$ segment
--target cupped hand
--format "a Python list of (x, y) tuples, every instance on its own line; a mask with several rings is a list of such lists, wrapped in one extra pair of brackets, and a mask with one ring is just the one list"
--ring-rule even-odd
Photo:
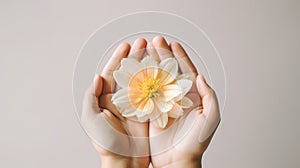
[(127, 43), (123, 43), (119, 45), (103, 70), (100, 76), (96, 74), (93, 84), (87, 89), (84, 98), (82, 116), (81, 118), (82, 124), (99, 154), (100, 155), (102, 167), (148, 167), (150, 162), (149, 141), (148, 142), (149, 130), (149, 123), (141, 123), (131, 119), (123, 118), (111, 101), (112, 95), (116, 88), (115, 81), (113, 77), (113, 72), (118, 69), (123, 58), (130, 57), (140, 60), (143, 56), (142, 50), (146, 47), (147, 42), (143, 39), (140, 38), (135, 41), (132, 47)]
[(151, 153), (151, 160), (154, 167), (201, 167), (201, 159), (203, 154), (208, 146), (215, 131), (220, 121), (220, 115), (218, 103), (216, 95), (214, 91), (206, 82), (203, 76), (198, 73), (194, 65), (181, 45), (176, 42), (170, 43), (169, 46), (163, 37), (158, 36), (153, 39), (153, 41), (147, 44), (147, 51), (159, 61), (172, 57), (176, 58), (180, 68), (181, 73), (186, 74), (193, 80), (193, 85), (190, 91), (187, 95), (193, 102), (193, 107), (185, 110), (185, 114), (177, 120), (170, 118), (166, 128), (157, 128), (153, 122), (150, 122), (150, 128), (149, 132)]

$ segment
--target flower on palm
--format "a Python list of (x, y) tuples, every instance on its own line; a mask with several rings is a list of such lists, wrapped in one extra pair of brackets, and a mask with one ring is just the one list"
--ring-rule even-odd
[(168, 117), (177, 118), (183, 114), (183, 109), (191, 107), (193, 103), (189, 98), (185, 96), (189, 91), (192, 86), (192, 81), (184, 77), (184, 75), (179, 75), (178, 70), (178, 64), (175, 58), (168, 58), (158, 62), (151, 56), (146, 56), (140, 62), (132, 58), (124, 58), (121, 62), (120, 68), (113, 73), (114, 78), (120, 89), (116, 91), (112, 98), (112, 102), (123, 116), (128, 117), (132, 117), (136, 116), (140, 122), (144, 122), (150, 119), (156, 126), (163, 128), (167, 125)]

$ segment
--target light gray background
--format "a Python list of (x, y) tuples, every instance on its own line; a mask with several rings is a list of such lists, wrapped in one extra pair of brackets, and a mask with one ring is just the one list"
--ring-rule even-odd
[(264, 168), (299, 167), (300, 139), (298, 122), (300, 115), (299, 101), (300, 43), (300, 2), (295, 0), (243, 1), (238, 0), (222, 1), (195, 1), (176, 2), (172, 0), (164, 1), (154, 0), (142, 2), (137, 0), (133, 2), (125, 1), (65, 1), (1, 0), (0, 5), (0, 104), (1, 111), (0, 122), (0, 167), (46, 168), (61, 167), (81, 168), (85, 167), (94, 168), (99, 167), (100, 163), (97, 155), (80, 126), (74, 113), (71, 88), (72, 73), (77, 54), (81, 46), (94, 30), (108, 21), (114, 18), (127, 13), (145, 10), (160, 10), (178, 14), (191, 20), (203, 29), (213, 41), (223, 60), (227, 76), (228, 88), (227, 100), (222, 122), (204, 158), (204, 168), (211, 168), (251, 168), (255, 167)]

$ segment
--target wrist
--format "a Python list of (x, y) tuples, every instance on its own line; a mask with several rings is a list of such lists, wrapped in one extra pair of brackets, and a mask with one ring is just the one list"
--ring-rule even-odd
[(133, 157), (117, 156), (101, 156), (100, 154), (101, 164), (101, 168), (109, 168), (113, 167), (124, 168), (148, 168), (150, 163), (150, 157), (140, 157), (142, 158), (137, 157)]
[(129, 167), (130, 163), (130, 159), (126, 157), (120, 157), (104, 156), (100, 156), (101, 162), (101, 168), (110, 168), (112, 167), (125, 168)]
[(167, 158), (166, 158), (163, 156), (155, 156), (160, 158), (159, 159), (155, 158), (152, 158), (152, 164), (154, 168), (173, 168), (182, 167), (197, 168), (201, 168), (202, 166), (202, 158), (203, 157), (199, 156), (182, 155), (179, 157), (175, 156)]
[(202, 159), (195, 160), (191, 160), (183, 159), (185, 160), (176, 161), (164, 167), (165, 168), (174, 168), (181, 167), (196, 168), (200, 168), (202, 167), (201, 160)]

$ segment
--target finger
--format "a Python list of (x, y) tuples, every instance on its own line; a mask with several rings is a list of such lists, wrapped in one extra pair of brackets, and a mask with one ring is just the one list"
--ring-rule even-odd
[(182, 73), (192, 73), (197, 74), (197, 72), (196, 68), (188, 56), (186, 52), (182, 46), (177, 42), (173, 42), (169, 44), (171, 45), (170, 46), (171, 50), (176, 58), (178, 62), (180, 69)]
[(113, 128), (121, 133), (125, 134), (126, 135), (127, 133), (123, 127), (123, 126), (120, 121), (118, 117), (117, 117), (112, 113), (110, 112), (112, 111), (104, 110), (103, 109), (103, 113), (101, 113), (104, 118)]
[(103, 86), (103, 81), (102, 77), (97, 74), (96, 74), (94, 78), (94, 94), (97, 98), (98, 97), (101, 95)]
[(83, 125), (87, 124), (96, 117), (97, 114), (100, 113), (100, 110), (97, 97), (96, 95), (99, 94), (99, 95), (101, 94), (102, 86), (102, 79), (96, 74), (94, 81), (85, 92), (83, 100), (82, 108), (82, 112), (81, 121)]
[(134, 58), (138, 60), (141, 60), (145, 51), (146, 45), (147, 45), (147, 41), (143, 38), (139, 38), (135, 40), (133, 44), (129, 53), (128, 57), (130, 57)]
[(148, 55), (153, 57), (157, 62), (160, 62), (160, 59), (158, 54), (155, 48), (154, 47), (154, 46), (152, 42), (148, 42), (147, 45), (146, 49), (147, 47), (147, 53)]
[(112, 98), (112, 94), (104, 94), (106, 95), (102, 95), (99, 99), (100, 105), (101, 108), (106, 109), (112, 113), (118, 118), (123, 121), (125, 120), (125, 119), (118, 110), (114, 104), (113, 105), (111, 100)]
[(214, 94), (212, 89), (211, 88), (206, 82), (206, 80), (205, 80), (203, 75), (199, 74), (197, 77), (197, 87), (199, 95), (200, 95), (201, 99), (203, 99), (207, 96), (211, 96), (210, 97), (214, 95), (212, 94)]
[(203, 123), (202, 129), (199, 136), (198, 140), (200, 143), (205, 141), (214, 131), (217, 127), (220, 121), (221, 117), (220, 115), (218, 102), (215, 93), (211, 88), (206, 82), (203, 76), (204, 75), (198, 75), (197, 78), (197, 86), (200, 96), (202, 100), (203, 107), (203, 111), (201, 110), (200, 109), (199, 122), (197, 123)]
[(115, 83), (114, 79), (113, 78), (113, 73), (120, 65), (121, 60), (127, 56), (130, 49), (130, 45), (127, 43), (123, 43), (119, 45), (106, 65), (103, 70), (101, 75), (103, 78), (103, 94), (107, 93), (111, 93), (114, 91)]
[(160, 59), (163, 60), (167, 58), (172, 58), (173, 56), (171, 51), (165, 39), (161, 36), (156, 36), (152, 41), (154, 47), (155, 47)]
[(97, 98), (94, 93), (95, 89), (93, 84), (91, 85), (90, 85), (88, 89), (85, 92), (83, 100), (83, 112), (86, 111), (91, 112), (89, 111), (94, 112), (100, 112), (100, 110), (98, 106), (98, 103)]

